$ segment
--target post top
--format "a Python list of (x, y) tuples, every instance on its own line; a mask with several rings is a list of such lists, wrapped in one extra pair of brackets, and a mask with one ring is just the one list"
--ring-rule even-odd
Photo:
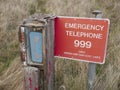
[(96, 14), (102, 14), (102, 11), (98, 10), (94, 10), (93, 12), (92, 10), (92, 14), (98, 15)]

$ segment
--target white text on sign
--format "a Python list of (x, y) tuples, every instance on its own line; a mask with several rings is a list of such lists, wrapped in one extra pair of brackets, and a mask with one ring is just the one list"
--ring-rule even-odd
[(88, 24), (84, 24), (70, 23), (65, 23), (65, 28), (79, 29), (88, 30), (96, 30), (100, 31), (98, 30), (102, 31), (104, 28), (104, 26), (102, 25), (94, 25)]
[(84, 40), (78, 41), (80, 40), (74, 40), (74, 45), (75, 47), (86, 48), (91, 48), (92, 47), (92, 43), (90, 41), (86, 41), (86, 43)]

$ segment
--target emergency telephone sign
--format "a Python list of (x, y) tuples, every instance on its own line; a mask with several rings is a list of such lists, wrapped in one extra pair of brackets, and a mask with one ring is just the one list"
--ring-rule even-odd
[(57, 57), (59, 57), (74, 60), (90, 62), (102, 64), (105, 62), (105, 58), (107, 45), (107, 40), (108, 36), (109, 28), (110, 21), (107, 19), (88, 18), (70, 17), (64, 17), (60, 16), (55, 18), (55, 51), (54, 55)]

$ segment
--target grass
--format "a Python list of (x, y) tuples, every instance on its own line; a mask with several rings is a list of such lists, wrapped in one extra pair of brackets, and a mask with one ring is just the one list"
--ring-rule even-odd
[[(107, 53), (106, 57), (106, 61), (104, 65), (97, 65), (96, 69), (97, 73), (95, 80), (94, 90), (120, 90), (120, 66), (119, 68), (120, 60), (120, 34), (119, 36), (120, 30), (120, 9), (119, 11), (120, 5), (120, 0), (63, 0), (65, 1), (57, 0), (1, 0), (0, 3), (0, 73), (3, 74), (0, 79), (0, 90), (21, 90), (22, 86), (23, 85), (19, 84), (19, 81), (23, 82), (21, 80), (22, 73), (21, 72), (21, 68), (17, 67), (16, 65), (20, 66), (21, 63), (17, 61), (21, 60), (17, 58), (19, 54), (18, 30), (18, 27), (22, 20), (26, 18), (30, 15), (35, 13), (36, 12), (48, 13), (58, 15), (72, 16), (83, 17), (93, 17), (92, 13), (90, 12), (97, 9), (102, 11), (103, 13), (103, 17), (105, 18), (109, 18), (111, 23), (110, 25), (110, 29), (108, 43)], [(60, 89), (60, 86), (64, 86), (67, 90), (86, 90), (87, 85), (87, 81), (88, 63), (65, 60), (64, 60), (56, 58), (55, 63), (55, 89), (58, 90), (59, 87)], [(11, 82), (15, 82), (14, 85), (20, 85), (20, 87), (19, 88), (15, 87), (12, 85), (10, 87), (11, 77), (13, 80), (12, 76), (16, 78)], [(16, 69), (14, 69), (14, 66), (16, 66)], [(16, 73), (12, 72), (16, 71)], [(6, 79), (4, 78), (9, 77)]]
[(55, 77), (56, 75), (55, 82), (55, 87), (56, 85), (55, 90), (56, 90), (62, 86), (63, 85), (66, 89), (67, 90), (86, 90), (86, 85), (87, 81), (86, 83), (87, 79), (87, 74), (84, 73), (87, 73), (87, 67), (88, 69), (87, 64), (88, 63), (79, 62), (79, 63), (75, 61), (70, 60), (58, 59), (57, 57), (56, 61), (55, 66), (56, 64), (55, 69)]
[(0, 43), (1, 41), (0, 46), (0, 61), (1, 63), (0, 68), (0, 72), (1, 72), (7, 68), (14, 58), (18, 57), (19, 53), (19, 49), (18, 34), (18, 26), (20, 25), (21, 21), (22, 20), (32, 12), (29, 12), (29, 11), (31, 4), (35, 5), (33, 1), (34, 0), (30, 0), (29, 2), (22, 0), (18, 1), (18, 0), (11, 1), (13, 0), (4, 0), (6, 1), (1, 1), (0, 6)]

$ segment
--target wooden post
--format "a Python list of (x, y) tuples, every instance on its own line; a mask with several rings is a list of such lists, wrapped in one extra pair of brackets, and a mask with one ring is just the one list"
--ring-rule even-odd
[[(32, 89), (32, 85), (37, 86), (39, 87), (36, 88), (34, 90), (54, 90), (54, 17), (49, 15), (36, 14), (32, 16), (26, 20), (22, 23), (22, 26), (25, 27), (25, 34), (26, 38), (25, 39), (26, 41), (25, 46), (26, 44), (25, 48), (27, 49), (26, 52), (27, 53), (26, 58), (23, 62), (24, 66), (25, 66), (24, 70), (25, 72), (24, 76), (26, 79), (25, 83), (29, 84), (29, 86), (27, 86), (25, 90), (32, 90), (34, 89), (33, 88)], [(30, 37), (29, 32), (30, 34), (31, 28), (32, 30), (32, 31), (36, 32), (36, 30), (40, 30), (38, 31), (42, 33), (42, 46), (41, 44), (42, 48), (42, 62), (39, 63), (37, 62), (32, 61), (31, 56), (33, 55), (30, 53), (30, 49), (34, 47), (30, 47), (30, 41), (29, 43)], [(33, 82), (32, 82), (31, 77), (29, 81), (29, 79), (31, 72), (35, 72), (35, 76), (36, 74), (37, 78), (32, 78), (33, 80), (38, 82), (39, 83)], [(27, 71), (26, 67), (29, 68), (30, 68), (29, 72), (27, 75)], [(34, 42), (31, 43), (34, 45)], [(36, 73), (36, 69), (38, 70)], [(35, 71), (34, 69), (35, 67)]]
[[(88, 77), (88, 90), (93, 90), (94, 86), (94, 79), (96, 75), (96, 64), (92, 63), (89, 63)], [(101, 18), (102, 16), (102, 12), (98, 10), (96, 10), (91, 13), (94, 14), (96, 18)]]
[(45, 87), (44, 85), (45, 89), (43, 90), (54, 90), (54, 18), (50, 17), (51, 18), (47, 19), (47, 25), (45, 33), (46, 31), (46, 63), (44, 63), (45, 67), (44, 69), (45, 73), (45, 77), (46, 79), (44, 83), (45, 83)]

